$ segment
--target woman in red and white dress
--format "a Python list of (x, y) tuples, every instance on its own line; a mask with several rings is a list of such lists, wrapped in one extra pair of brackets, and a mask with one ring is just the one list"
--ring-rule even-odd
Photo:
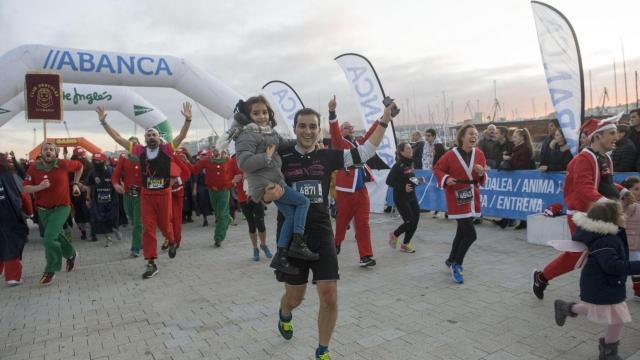
[(457, 283), (464, 283), (462, 264), (465, 256), (472, 243), (476, 240), (476, 233), (473, 221), (474, 218), (480, 217), (480, 186), (486, 183), (486, 160), (482, 151), (476, 147), (478, 140), (478, 131), (473, 125), (469, 124), (462, 127), (457, 134), (457, 146), (443, 155), (434, 167), (434, 172), (437, 178), (439, 187), (444, 188), (447, 204), (449, 218), (457, 220), (457, 229), (449, 257), (445, 262), (451, 270), (453, 280)]

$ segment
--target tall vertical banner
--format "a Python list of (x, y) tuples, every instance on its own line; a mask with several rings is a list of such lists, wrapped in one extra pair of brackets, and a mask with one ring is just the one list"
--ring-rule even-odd
[[(344, 72), (350, 87), (357, 100), (359, 109), (365, 130), (369, 129), (373, 123), (381, 117), (384, 111), (384, 106), (382, 102), (385, 96), (383, 88), (375, 70), (370, 61), (360, 54), (348, 53), (336, 57), (335, 60), (340, 66)], [(392, 122), (391, 127), (391, 131), (386, 131), (383, 139), (377, 151), (378, 156), (391, 168), (395, 161), (395, 151), (396, 145), (395, 132)]]
[(542, 59), (545, 71), (550, 95), (560, 127), (574, 157), (579, 149), (579, 131), (584, 115), (584, 79), (580, 51), (576, 35), (573, 28), (568, 20), (560, 11), (542, 2), (531, 1), (537, 32)]
[(291, 86), (285, 82), (277, 80), (273, 80), (265, 84), (262, 88), (267, 99), (275, 110), (277, 123), (277, 129), (280, 134), (286, 137), (284, 131), (288, 133), (291, 138), (295, 138), (294, 129), (294, 117), (297, 111), (301, 110), (305, 106), (295, 90)]

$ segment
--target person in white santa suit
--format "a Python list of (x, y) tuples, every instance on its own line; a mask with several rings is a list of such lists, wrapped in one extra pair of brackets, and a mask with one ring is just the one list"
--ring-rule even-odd
[(477, 238), (473, 220), (481, 216), (480, 187), (486, 183), (486, 160), (483, 152), (476, 147), (478, 140), (478, 131), (473, 125), (469, 124), (462, 127), (457, 134), (457, 146), (443, 155), (434, 167), (434, 173), (437, 178), (439, 187), (444, 188), (449, 218), (457, 220), (457, 229), (449, 257), (444, 263), (450, 268), (454, 283), (464, 283), (462, 264), (465, 256), (471, 245)]
[[(571, 234), (575, 232), (576, 226), (572, 220), (573, 212), (587, 212), (593, 203), (610, 199), (616, 200), (620, 198), (622, 187), (613, 182), (613, 162), (607, 153), (615, 148), (615, 144), (618, 139), (616, 127), (616, 123), (620, 118), (621, 114), (604, 120), (590, 119), (584, 122), (580, 129), (580, 133), (586, 133), (591, 144), (579, 153), (569, 162), (565, 179), (563, 193), (568, 215), (567, 219)], [(532, 287), (535, 297), (543, 299), (545, 290), (550, 280), (573, 270), (583, 252), (563, 252), (546, 266), (542, 271), (535, 269), (532, 274)], [(624, 192), (624, 196), (632, 196), (629, 192)]]

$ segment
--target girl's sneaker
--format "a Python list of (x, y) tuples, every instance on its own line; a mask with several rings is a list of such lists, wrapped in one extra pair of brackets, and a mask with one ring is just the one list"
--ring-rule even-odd
[(391, 248), (395, 249), (397, 245), (398, 239), (398, 237), (392, 232), (390, 232), (389, 235), (389, 244), (391, 247)]
[(455, 263), (451, 263), (451, 272), (453, 281), (458, 284), (462, 284), (464, 281), (463, 273), (462, 268), (461, 266)]
[(259, 249), (255, 248), (253, 250), (253, 260), (256, 261), (260, 261), (260, 254)]
[(264, 253), (265, 255), (265, 257), (269, 258), (269, 259), (273, 257), (273, 256), (270, 250), (266, 244), (265, 245), (261, 245), (260, 247)]
[(415, 253), (415, 249), (412, 243), (403, 244), (405, 243), (401, 244), (400, 251), (402, 252), (411, 253)]

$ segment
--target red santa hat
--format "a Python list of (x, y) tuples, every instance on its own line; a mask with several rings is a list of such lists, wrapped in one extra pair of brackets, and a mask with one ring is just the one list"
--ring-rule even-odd
[(86, 152), (85, 149), (79, 146), (76, 146), (73, 151), (73, 155), (79, 157), (84, 157)]
[(590, 140), (595, 133), (611, 129), (615, 129), (617, 123), (620, 119), (623, 114), (622, 112), (618, 114), (611, 117), (600, 120), (593, 118), (589, 119), (582, 124), (580, 131), (586, 133)]
[(563, 215), (563, 208), (562, 204), (556, 203), (550, 205), (544, 210), (543, 214), (546, 216), (550, 217), (554, 217)]
[(105, 161), (106, 157), (104, 153), (99, 152), (94, 154), (93, 155), (92, 160), (95, 161)]

